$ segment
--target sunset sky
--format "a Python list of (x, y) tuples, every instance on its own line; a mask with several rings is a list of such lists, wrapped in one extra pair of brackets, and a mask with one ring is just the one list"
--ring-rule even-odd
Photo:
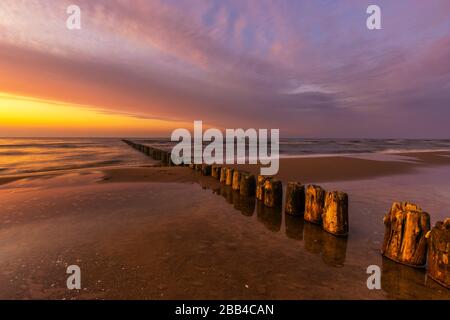
[[(327, 1), (199, 0), (180, 1), (170, 0), (47, 0), (0, 0), (0, 136), (167, 136), (175, 128), (192, 126), (193, 120), (202, 120), (206, 125), (221, 128), (279, 128), (282, 136), (311, 137), (375, 137), (450, 138), (450, 0), (370, 0)], [(382, 30), (367, 30), (366, 25), (366, 8), (371, 4), (380, 5), (382, 15)], [(81, 7), (82, 30), (66, 29), (66, 9), (71, 3)]]

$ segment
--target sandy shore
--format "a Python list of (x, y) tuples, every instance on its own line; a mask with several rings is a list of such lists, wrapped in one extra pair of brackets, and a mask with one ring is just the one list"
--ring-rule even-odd
[[(399, 160), (384, 160), (364, 159), (347, 156), (341, 156), (297, 158), (280, 158), (280, 169), (276, 177), (284, 182), (291, 181), (300, 181), (305, 183), (318, 182), (345, 181), (372, 178), (400, 174), (406, 174), (411, 173), (421, 168), (445, 165), (450, 165), (450, 153), (444, 152), (430, 152), (426, 153), (409, 153), (392, 155), (392, 158), (401, 157)], [(156, 171), (150, 168), (118, 168), (102, 170), (108, 180), (119, 182), (146, 181), (177, 181), (181, 182), (192, 181), (191, 177), (185, 171), (178, 168), (164, 169), (161, 171)], [(251, 172), (258, 176), (260, 170), (259, 165), (240, 165), (234, 167)]]
[[(382, 217), (395, 199), (415, 201), (431, 214), (433, 223), (448, 216), (450, 205), (450, 157), (441, 153), (408, 155), (408, 161), (380, 161), (342, 157), (282, 159), (279, 176), (283, 180), (298, 180), (306, 183), (319, 181), (325, 188), (347, 191), (350, 197), (350, 234), (348, 239), (335, 238), (301, 219), (284, 215), (282, 211), (267, 209), (252, 198), (242, 198), (210, 177), (203, 177), (188, 169), (175, 167), (119, 168), (65, 172), (58, 175), (41, 175), (10, 181), (0, 186), (0, 298), (9, 299), (298, 299), (450, 299), (450, 292), (424, 276), (424, 270), (414, 269), (383, 259), (379, 251), (383, 235)], [(66, 266), (78, 264), (82, 271), (82, 291), (69, 291), (66, 287)], [(367, 290), (365, 269), (373, 263), (382, 267), (382, 290)]]

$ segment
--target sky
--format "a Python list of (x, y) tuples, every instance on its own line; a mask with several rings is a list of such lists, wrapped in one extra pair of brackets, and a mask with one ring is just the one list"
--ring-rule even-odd
[[(191, 128), (194, 120), (202, 120), (205, 126), (220, 128), (277, 128), (284, 137), (427, 138), (450, 138), (450, 1), (446, 0), (361, 0), (329, 1), (201, 0), (95, 0), (0, 0), (0, 136), (168, 136), (176, 128)], [(370, 30), (366, 28), (367, 6), (375, 4), (381, 8), (381, 30)], [(67, 6), (77, 4), (81, 10), (81, 30), (69, 30), (66, 26)]]

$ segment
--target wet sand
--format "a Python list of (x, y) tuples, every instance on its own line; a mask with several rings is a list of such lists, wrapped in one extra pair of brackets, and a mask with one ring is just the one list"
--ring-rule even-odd
[[(425, 153), (416, 153), (394, 154), (383, 157), (390, 160), (376, 160), (377, 157), (371, 155), (371, 159), (357, 158), (349, 156), (343, 156), (292, 158), (280, 158), (279, 173), (275, 176), (284, 182), (291, 181), (300, 181), (306, 183), (316, 182), (345, 181), (364, 179), (401, 174), (410, 174), (421, 168), (424, 168), (443, 165), (450, 165), (450, 152), (429, 152)], [(183, 170), (171, 170), (172, 175), (161, 176), (159, 173), (147, 168), (117, 168), (115, 169), (107, 169), (103, 171), (108, 179), (118, 182), (155, 181), (180, 181), (184, 182), (190, 179)], [(252, 173), (258, 175), (261, 168), (257, 165), (237, 165), (238, 168)]]
[[(266, 208), (252, 198), (243, 198), (209, 177), (202, 177), (187, 168), (119, 168), (70, 172), (54, 176), (43, 176), (17, 180), (0, 186), (0, 299), (7, 299), (450, 299), (450, 292), (426, 277), (424, 270), (403, 266), (382, 258), (379, 251), (384, 229), (381, 219), (395, 199), (416, 202), (431, 214), (432, 224), (448, 216), (450, 205), (450, 158), (437, 154), (418, 155), (413, 161), (379, 161), (338, 157), (311, 159), (282, 159), (279, 178), (286, 179), (289, 171), (293, 175), (288, 179), (306, 182), (319, 182), (326, 188), (347, 191), (350, 197), (350, 234), (348, 239), (336, 238), (301, 219), (284, 215), (283, 211)], [(79, 264), (82, 274), (82, 290), (70, 291), (66, 288), (66, 266)], [(382, 290), (368, 290), (366, 286), (366, 267), (374, 263), (382, 268)]]

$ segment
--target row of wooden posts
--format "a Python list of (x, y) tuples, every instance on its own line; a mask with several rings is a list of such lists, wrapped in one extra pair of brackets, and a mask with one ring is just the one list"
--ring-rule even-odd
[[(319, 186), (313, 185), (306, 186), (298, 182), (289, 182), (286, 187), (285, 208), (286, 213), (292, 215), (304, 215), (305, 220), (317, 224), (321, 224), (324, 230), (332, 234), (339, 236), (346, 236), (348, 233), (348, 198), (347, 194), (337, 191), (327, 192)], [(205, 176), (211, 176), (226, 185), (231, 186), (232, 190), (237, 191), (244, 196), (254, 196), (268, 207), (281, 207), (283, 196), (283, 186), (281, 181), (268, 176), (259, 175), (256, 179), (253, 174), (235, 168), (217, 165), (197, 164), (190, 164), (189, 167), (201, 172)]]
[[(447, 288), (450, 288), (450, 271), (449, 267), (450, 251), (450, 218), (437, 222), (433, 229), (430, 228), (430, 216), (416, 205), (407, 202), (401, 203), (395, 202), (388, 214), (384, 217), (385, 231), (381, 254), (393, 261), (414, 267), (424, 267), (427, 263), (427, 272), (428, 276)], [(315, 185), (306, 186), (298, 182), (288, 182), (286, 187), (285, 212), (291, 215), (304, 215), (304, 220), (317, 224), (321, 224), (324, 230), (336, 236), (347, 236), (349, 231), (348, 214), (348, 194), (338, 191), (326, 192), (322, 187)], [(200, 172), (205, 176), (210, 176), (237, 191), (243, 196), (255, 197), (268, 207), (282, 207), (283, 188), (282, 182), (272, 177), (259, 175), (257, 178), (248, 172), (225, 166), (201, 164), (189, 164), (190, 168)], [(169, 151), (137, 143), (127, 140), (122, 140), (129, 145), (156, 160), (160, 160), (162, 165), (172, 166), (171, 155)]]
[(407, 265), (415, 267), (424, 267), (427, 263), (427, 275), (445, 287), (450, 289), (450, 271), (449, 267), (450, 249), (450, 218), (437, 222), (435, 226), (430, 231), (430, 215), (424, 211), (417, 205), (405, 202), (401, 203), (395, 202), (388, 213), (384, 217), (383, 221), (385, 225), (385, 233), (382, 248), (382, 254), (386, 257), (394, 261)]
[(157, 160), (161, 161), (161, 164), (165, 166), (173, 166), (173, 163), (171, 159), (171, 152), (169, 151), (138, 143), (129, 140), (123, 139), (122, 141), (129, 145), (135, 149), (145, 154), (155, 160)]

